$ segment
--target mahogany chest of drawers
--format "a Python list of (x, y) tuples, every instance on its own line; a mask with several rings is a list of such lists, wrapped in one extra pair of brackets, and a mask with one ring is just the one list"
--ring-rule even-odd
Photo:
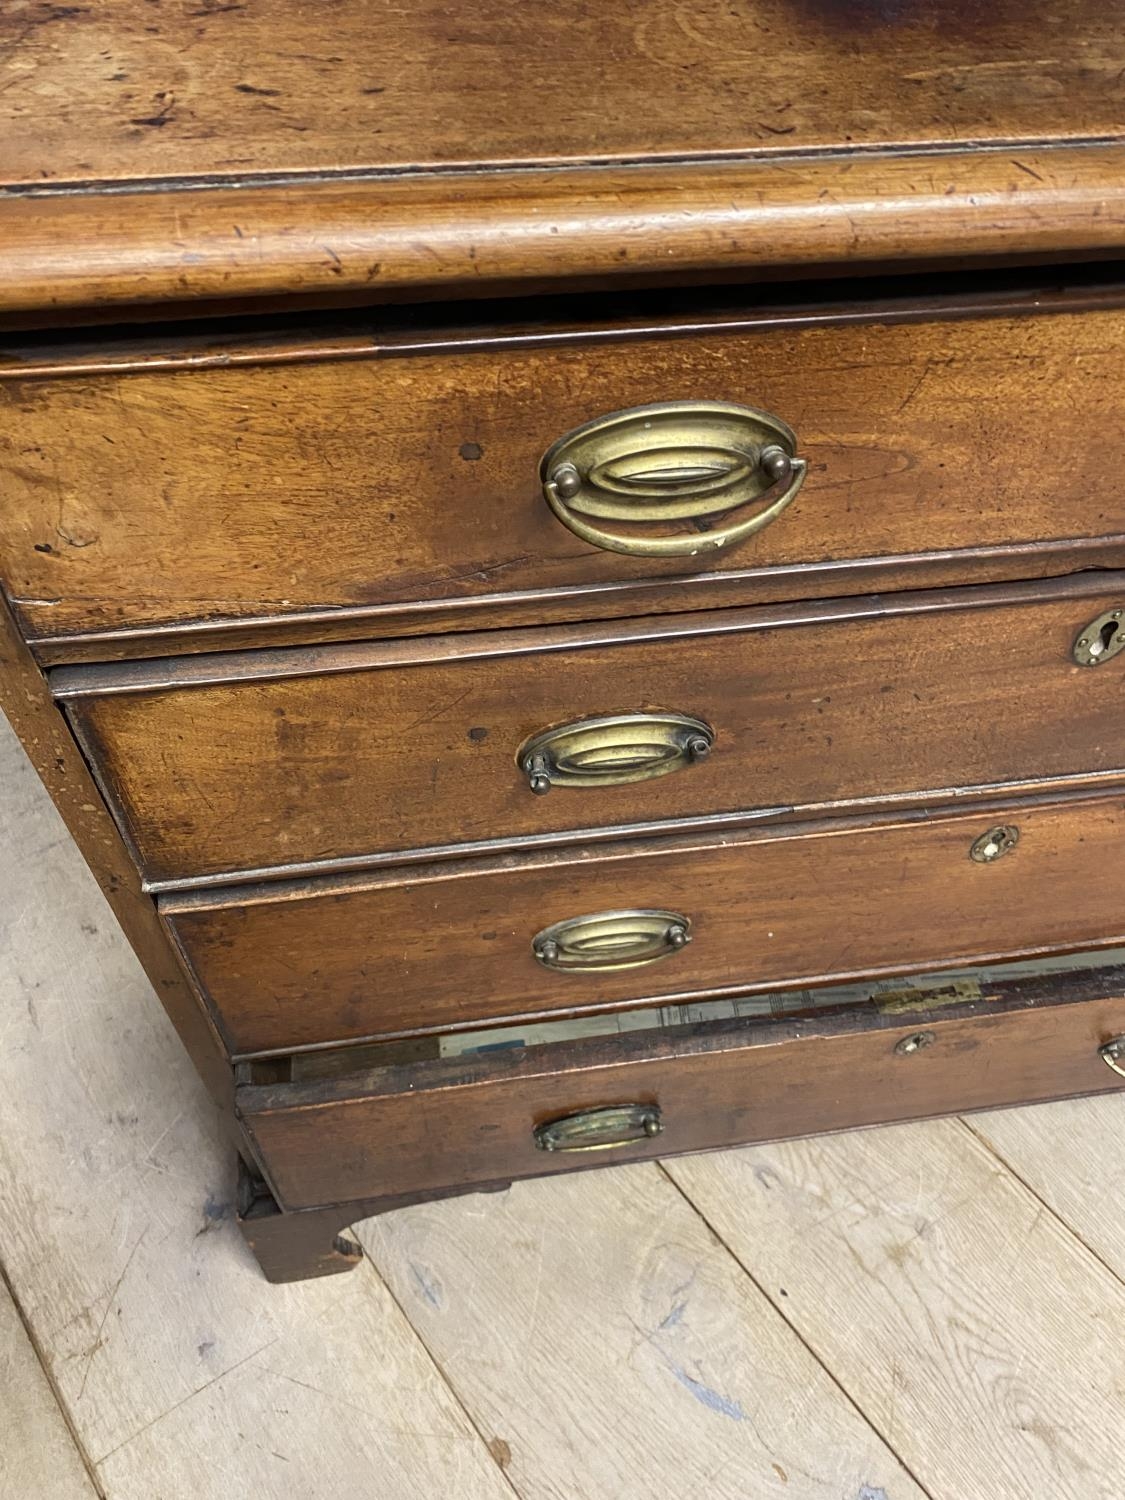
[(1094, 0), (1015, 8), (744, 0), (734, 5), (478, 5), (462, 23), (434, 2), (60, 7), (31, 2), (0, 22), (7, 74), (0, 95), (0, 698), (231, 1125), (246, 1236), (276, 1280), (348, 1268), (357, 1254), (340, 1229), (397, 1205), (562, 1170), (1119, 1087), (1125, 1068), (1125, 194), (1125, 36)]

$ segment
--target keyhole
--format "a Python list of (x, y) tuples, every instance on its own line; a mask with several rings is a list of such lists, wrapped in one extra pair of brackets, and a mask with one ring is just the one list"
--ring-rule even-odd
[(1116, 608), (1099, 615), (1084, 628), (1073, 648), (1073, 656), (1079, 665), (1096, 666), (1117, 656), (1125, 649), (1125, 625), (1123, 621), (1125, 609)]
[(1098, 638), (1090, 644), (1089, 653), (1092, 658), (1100, 657), (1108, 650), (1119, 628), (1119, 622), (1111, 618), (1104, 623), (1098, 633)]

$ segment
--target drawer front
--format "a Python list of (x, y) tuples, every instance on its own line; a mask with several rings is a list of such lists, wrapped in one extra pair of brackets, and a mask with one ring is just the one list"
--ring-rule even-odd
[[(102, 668), (67, 668), (52, 679), (150, 880), (158, 883), (450, 848), (466, 850), (682, 819), (821, 808), (942, 789), (1109, 773), (1125, 766), (1119, 729), (1123, 655), (1093, 670), (1076, 665), (1072, 649), (1088, 620), (1125, 602), (1125, 579), (1107, 574), (1105, 580), (857, 601), (593, 627), (448, 638), (442, 642), (309, 648)], [(537, 796), (520, 754), (539, 733), (599, 716), (681, 714), (714, 732), (709, 755), (660, 763), (648, 729), (631, 725), (625, 737), (669, 773), (643, 780), (567, 782)]]
[[(1010, 554), (1086, 538), (1125, 537), (1125, 498), (1117, 479), (1125, 449), (1119, 414), (1125, 389), (1125, 309), (959, 319), (957, 304), (915, 323), (902, 302), (884, 315), (855, 308), (774, 319), (773, 326), (668, 330), (682, 335), (599, 339), (595, 326), (534, 348), (513, 346), (511, 330), (493, 329), (492, 346), (407, 356), (388, 346), (329, 350), (285, 344), (216, 357), (172, 348), (152, 367), (50, 375), (12, 364), (0, 386), (4, 415), (0, 457), (0, 550), (6, 587), (25, 632), (41, 642), (122, 631), (128, 636), (191, 623), (212, 634), (233, 622), (305, 619), (312, 632), (341, 629), (340, 612), (396, 634), (414, 606), (425, 605), (430, 629), (442, 629), (442, 611), (522, 610), (521, 618), (592, 618), (701, 605), (698, 589), (645, 604), (641, 583), (748, 574), (753, 593), (731, 603), (861, 592), (840, 578), (849, 560), (923, 558), (947, 566), (952, 551), (977, 582), (1069, 567)], [(730, 549), (707, 550), (718, 520), (655, 527), (695, 539), (698, 556), (626, 556), (580, 539), (548, 508), (538, 470), (546, 449), (570, 430), (620, 409), (670, 401), (743, 403), (791, 426), (809, 474), (794, 502), (767, 527)], [(980, 549), (996, 554), (982, 575)]]
[[(488, 1182), (974, 1109), (1041, 1100), (1120, 1087), (1097, 1050), (1125, 1028), (1125, 1000), (1119, 991), (1107, 998), (1030, 1007), (1026, 1000), (999, 1001), (966, 1014), (929, 1015), (893, 1024), (873, 1013), (829, 1022), (766, 1025), (741, 1038), (735, 1033), (680, 1042), (615, 1038), (613, 1043), (554, 1045), (491, 1058), (384, 1069), (325, 1082), (242, 1086), (237, 1103), (280, 1203), (295, 1208)], [(625, 1144), (589, 1152), (539, 1147), (546, 1125), (556, 1145), (603, 1139), (617, 1127)], [(628, 1111), (606, 1125), (590, 1120), (589, 1112), (615, 1108)], [(654, 1121), (660, 1133), (646, 1136), (645, 1121)]]
[(357, 880), (262, 888), (252, 900), (219, 893), (163, 898), (164, 917), (236, 1054), (291, 1050), (319, 1044), (469, 1025), (496, 1018), (596, 1011), (658, 1000), (762, 989), (1108, 944), (1125, 938), (1125, 920), (1115, 879), (1125, 841), (1125, 797), (1014, 807), (856, 828), (845, 823), (720, 840), (644, 842), (610, 855), (499, 862), (484, 873), (471, 866), (400, 880)]

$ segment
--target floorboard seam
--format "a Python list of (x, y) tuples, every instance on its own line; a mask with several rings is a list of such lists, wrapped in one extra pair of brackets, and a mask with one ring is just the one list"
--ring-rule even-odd
[(488, 1438), (436, 1357), (420, 1329), (415, 1325), (406, 1308), (400, 1300), (357, 1234), (354, 1225), (350, 1231), (350, 1236), (360, 1245), (365, 1259), (393, 1304), (402, 1316), (421, 1346), (443, 1385), (479, 1440), (487, 1457), (513, 1495), (519, 1500), (526, 1500), (494, 1453)]
[(1108, 1262), (1062, 1215), (1059, 1209), (1046, 1200), (1040, 1192), (1023, 1176), (991, 1141), (986, 1137), (965, 1117), (957, 1117), (959, 1123), (988, 1154), (994, 1158), (1045, 1210), (1061, 1227), (1070, 1238), (1087, 1254), (1119, 1285), (1125, 1287), (1125, 1277)]
[(784, 1306), (775, 1301), (767, 1289), (675, 1178), (668, 1171), (663, 1161), (657, 1161), (657, 1165), (668, 1181), (702, 1222), (780, 1317), (790, 1331), (841, 1395), (847, 1404), (879, 1439), (927, 1500), (939, 1500), (919, 1477), (880, 1428), (868, 1415), (860, 1404), (823, 1360), (787, 1314)]
[(95, 1494), (102, 1500), (110, 1500), (101, 1482), (92, 1459), (72, 1420), (70, 1412), (55, 1379), (38, 1338), (13, 1284), (4, 1259), (0, 1256), (0, 1286), (6, 1291), (46, 1381), (53, 1400), (66, 1428), (72, 1443)]

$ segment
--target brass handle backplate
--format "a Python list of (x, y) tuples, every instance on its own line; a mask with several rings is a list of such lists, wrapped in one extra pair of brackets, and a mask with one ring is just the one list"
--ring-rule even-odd
[(1121, 1077), (1125, 1079), (1125, 1066), (1122, 1065), (1125, 1060), (1125, 1036), (1119, 1036), (1109, 1040), (1099, 1048), (1099, 1055), (1109, 1068)]
[[(677, 401), (616, 412), (588, 423), (556, 441), (541, 460), (540, 477), (548, 505), (563, 525), (589, 544), (614, 552), (643, 557), (695, 556), (738, 543), (774, 521), (795, 497), (804, 480), (808, 464), (796, 454), (797, 437), (786, 424), (770, 414), (730, 403)], [(687, 530), (667, 531), (678, 522), (688, 522)], [(612, 530), (594, 523), (613, 522)]]
[(656, 1136), (664, 1130), (658, 1106), (633, 1103), (586, 1110), (537, 1126), (534, 1132), (535, 1144), (539, 1149), (550, 1152), (572, 1152), (601, 1150), (633, 1144)]
[(546, 967), (559, 972), (599, 972), (625, 969), (654, 963), (681, 950), (691, 941), (691, 921), (679, 913), (663, 910), (637, 909), (604, 912), (565, 919), (541, 930), (532, 940), (532, 950), (536, 959)]
[(518, 752), (518, 762), (535, 794), (545, 794), (554, 786), (585, 787), (631, 783), (659, 777), (703, 760), (712, 748), (714, 733), (707, 723), (687, 715), (660, 712), (590, 718), (540, 732), (527, 741)]

